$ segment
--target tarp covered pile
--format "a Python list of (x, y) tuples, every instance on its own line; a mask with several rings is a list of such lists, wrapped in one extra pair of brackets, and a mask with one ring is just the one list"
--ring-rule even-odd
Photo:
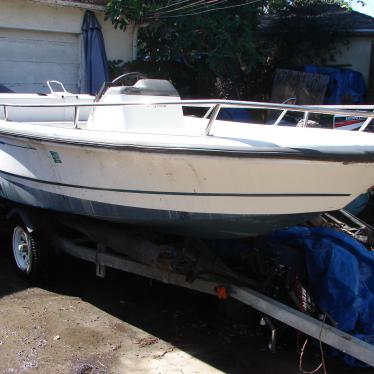
[[(280, 261), (291, 267), (301, 263), (306, 273), (309, 288), (313, 295), (317, 305), (322, 312), (327, 314), (337, 323), (336, 327), (374, 345), (374, 252), (369, 251), (366, 247), (346, 234), (330, 228), (293, 227), (288, 229), (277, 231), (262, 238), (261, 243), (265, 250), (273, 249), (280, 257)], [(362, 367), (366, 365), (349, 356), (334, 350), (333, 355), (341, 356), (345, 363), (354, 367)]]

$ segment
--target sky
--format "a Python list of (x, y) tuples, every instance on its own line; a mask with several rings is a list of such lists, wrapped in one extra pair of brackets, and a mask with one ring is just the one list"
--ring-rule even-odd
[(365, 6), (361, 6), (360, 4), (352, 4), (352, 8), (356, 11), (357, 11), (370, 15), (374, 17), (374, 0), (364, 0), (366, 4)]

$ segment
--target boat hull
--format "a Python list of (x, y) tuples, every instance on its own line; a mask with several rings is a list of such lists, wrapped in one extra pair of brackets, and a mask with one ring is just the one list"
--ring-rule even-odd
[(12, 182), (2, 176), (0, 182), (3, 196), (10, 200), (23, 205), (28, 205), (58, 212), (69, 213), (91, 217), (101, 220), (118, 223), (140, 226), (175, 234), (180, 234), (205, 238), (237, 238), (257, 235), (295, 224), (300, 224), (316, 216), (316, 213), (294, 214), (253, 214), (218, 214), (196, 213), (138, 208), (81, 199), (52, 193), (37, 189), (31, 188), (22, 183)]
[(0, 196), (17, 203), (52, 210), (88, 216), (108, 221), (150, 226), (164, 230), (204, 237), (234, 237), (255, 235), (297, 223), (301, 223), (321, 212), (343, 208), (369, 186), (373, 175), (371, 163), (267, 157), (240, 157), (230, 154), (212, 155), (165, 151), (140, 150), (136, 148), (112, 149), (101, 147), (88, 147), (18, 138), (10, 136), (2, 136), (0, 147)]

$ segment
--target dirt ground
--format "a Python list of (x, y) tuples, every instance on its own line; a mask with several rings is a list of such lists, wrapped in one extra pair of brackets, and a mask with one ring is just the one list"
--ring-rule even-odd
[[(259, 316), (247, 308), (234, 303), (221, 302), (212, 297), (115, 271), (110, 271), (105, 279), (96, 278), (93, 265), (65, 256), (59, 258), (49, 278), (36, 286), (32, 286), (19, 278), (14, 271), (7, 244), (3, 241), (0, 253), (0, 374), (27, 373), (51, 374), (56, 373), (80, 374), (139, 373), (161, 374), (182, 373), (299, 373), (294, 331), (286, 330), (280, 334), (278, 352), (273, 354), (266, 348), (268, 336), (258, 325)], [(318, 361), (317, 350), (310, 349), (305, 365), (309, 370)], [(346, 369), (328, 360), (328, 373), (340, 373)]]

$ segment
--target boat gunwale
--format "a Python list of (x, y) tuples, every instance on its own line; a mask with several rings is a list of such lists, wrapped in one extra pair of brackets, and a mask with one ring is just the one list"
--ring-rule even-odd
[[(202, 155), (243, 158), (254, 158), (302, 160), (335, 162), (354, 163), (374, 163), (374, 148), (372, 152), (329, 152), (318, 150), (305, 148), (267, 147), (253, 147), (247, 150), (231, 148), (232, 149), (192, 147), (177, 145), (173, 146), (136, 144), (122, 144), (107, 142), (83, 141), (76, 139), (70, 139), (51, 136), (45, 136), (29, 134), (6, 130), (0, 128), (0, 135), (4, 135), (9, 137), (22, 138), (29, 140), (74, 146), (103, 149), (110, 149), (124, 151), (175, 154)], [(19, 145), (6, 144), (12, 146), (17, 146)]]

